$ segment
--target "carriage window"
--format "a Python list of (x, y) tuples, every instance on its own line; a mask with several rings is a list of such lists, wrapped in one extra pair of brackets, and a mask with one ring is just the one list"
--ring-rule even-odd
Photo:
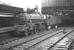
[(13, 17), (13, 15), (1, 15), (0, 13), (0, 17)]

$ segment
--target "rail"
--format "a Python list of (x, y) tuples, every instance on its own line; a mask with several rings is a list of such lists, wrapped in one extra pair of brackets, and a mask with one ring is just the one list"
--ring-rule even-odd
[[(11, 48), (15, 46), (19, 45), (23, 43), (26, 43), (32, 41), (36, 39), (40, 39), (40, 37), (41, 37), (45, 37), (46, 36), (46, 39), (48, 37), (50, 36), (50, 33), (49, 36), (47, 35), (49, 34), (45, 35), (34, 38), (33, 38), (30, 40), (27, 39), (27, 40), (23, 38), (24, 39), (17, 40), (14, 42), (7, 44), (0, 46), (1, 49), (6, 49)], [(62, 31), (62, 30), (58, 31), (57, 32), (52, 34), (52, 35), (56, 34), (56, 33)], [(37, 42), (43, 41), (42, 40), (45, 39), (45, 38), (44, 38), (43, 39)]]

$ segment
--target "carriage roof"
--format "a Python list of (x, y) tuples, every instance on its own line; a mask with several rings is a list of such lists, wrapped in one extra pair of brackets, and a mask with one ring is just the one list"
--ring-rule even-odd
[(23, 11), (24, 13), (23, 8), (14, 7), (12, 6), (4, 5), (0, 4), (0, 12), (4, 12), (13, 13), (23, 13)]

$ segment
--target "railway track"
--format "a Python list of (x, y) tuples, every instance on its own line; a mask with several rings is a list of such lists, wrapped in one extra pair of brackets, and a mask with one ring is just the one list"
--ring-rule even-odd
[(73, 43), (74, 36), (74, 32), (71, 32), (70, 34), (65, 37), (61, 40), (56, 43), (54, 43), (56, 44), (47, 50), (69, 50), (69, 48), (70, 48), (72, 43)]
[[(25, 49), (25, 46), (24, 47), (20, 47), (20, 48), (24, 48), (24, 50), (50, 50), (57, 43), (61, 40), (66, 37), (66, 36), (69, 35), (72, 31), (71, 30), (67, 31), (67, 33), (63, 34), (63, 32), (60, 33), (54, 36), (50, 37), (43, 41), (36, 44), (30, 47), (28, 47), (27, 49)], [(18, 46), (17, 48), (19, 48)], [(18, 49), (17, 50), (18, 50)]]
[[(36, 39), (28, 42), (26, 43), (24, 43), (20, 45), (13, 47), (12, 49), (19, 48), (20, 47), (24, 49), (24, 50), (28, 50), (26, 49), (33, 47), (31, 46), (35, 46), (35, 45), (44, 41), (47, 39), (52, 37), (62, 32), (62, 30), (55, 32), (54, 33), (50, 35), (50, 34), (44, 36)], [(19, 49), (17, 49), (17, 50), (18, 50)]]
[[(22, 44), (18, 46), (12, 48), (14, 49), (22, 47), (20, 48), (23, 48), (25, 50), (26, 50), (32, 47), (32, 46), (36, 46), (35, 45), (44, 41), (49, 38), (51, 38), (56, 35), (60, 33), (59, 31), (51, 35), (50, 34), (43, 37), (41, 37), (32, 41), (25, 43)], [(18, 50), (19, 49), (17, 49), (17, 50)]]
[[(50, 47), (46, 47), (45, 45), (44, 47), (40, 47), (40, 48), (42, 48), (42, 49), (44, 48), (44, 49), (47, 48), (49, 49), (52, 48), (52, 46), (58, 42), (72, 32), (72, 30), (66, 31), (67, 33), (63, 34), (63, 30), (59, 30), (59, 31), (54, 32), (52, 34), (47, 33), (46, 35), (43, 35), (43, 36), (38, 37), (34, 39), (29, 40), (27, 39), (27, 42), (26, 39), (23, 39), (23, 40), (17, 40), (12, 43), (9, 43), (9, 44), (0, 45), (0, 48), (1, 50), (39, 50), (39, 49), (37, 49), (40, 46), (39, 44), (43, 43), (44, 41), (48, 41), (48, 38), (50, 41), (53, 41), (51, 40), (53, 38), (55, 39), (55, 36), (59, 36), (60, 38), (58, 40), (56, 40), (50, 45)], [(35, 46), (39, 45), (38, 47)], [(63, 34), (63, 35), (62, 35)]]
[[(4, 40), (0, 40), (0, 45), (3, 45), (13, 41), (18, 40), (23, 38), (27, 38), (23, 36), (24, 37), (12, 37), (11, 39), (11, 37)], [(31, 35), (29, 36), (40, 35), (41, 36), (46, 35), (46, 34), (42, 32), (40, 33)], [(51, 33), (55, 31), (58, 31), (56, 30), (50, 30), (49, 33)], [(46, 31), (45, 30), (45, 32), (46, 32)]]
[[(57, 31), (58, 30), (46, 31), (35, 36), (31, 36), (28, 38), (26, 37), (26, 38), (22, 38), (17, 40), (17, 38), (15, 38), (15, 41), (13, 41), (12, 39), (6, 42), (4, 42), (3, 44), (0, 45), (0, 48), (5, 47), (5, 48), (8, 48), (12, 46), (14, 46), (20, 44), (21, 43), (27, 42), (35, 39), (40, 37), (52, 33), (53, 31)], [(13, 45), (12, 45), (13, 44)], [(5, 46), (6, 46), (6, 47)]]
[(71, 43), (68, 49), (69, 50), (74, 50), (74, 36), (73, 34), (73, 38)]

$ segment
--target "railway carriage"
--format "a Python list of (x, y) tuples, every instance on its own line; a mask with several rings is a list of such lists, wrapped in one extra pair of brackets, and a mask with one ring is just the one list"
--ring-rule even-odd
[(0, 33), (10, 32), (14, 31), (16, 27), (15, 26), (17, 23), (18, 17), (16, 16), (23, 12), (23, 10), (24, 9), (15, 7), (4, 5), (0, 4)]

